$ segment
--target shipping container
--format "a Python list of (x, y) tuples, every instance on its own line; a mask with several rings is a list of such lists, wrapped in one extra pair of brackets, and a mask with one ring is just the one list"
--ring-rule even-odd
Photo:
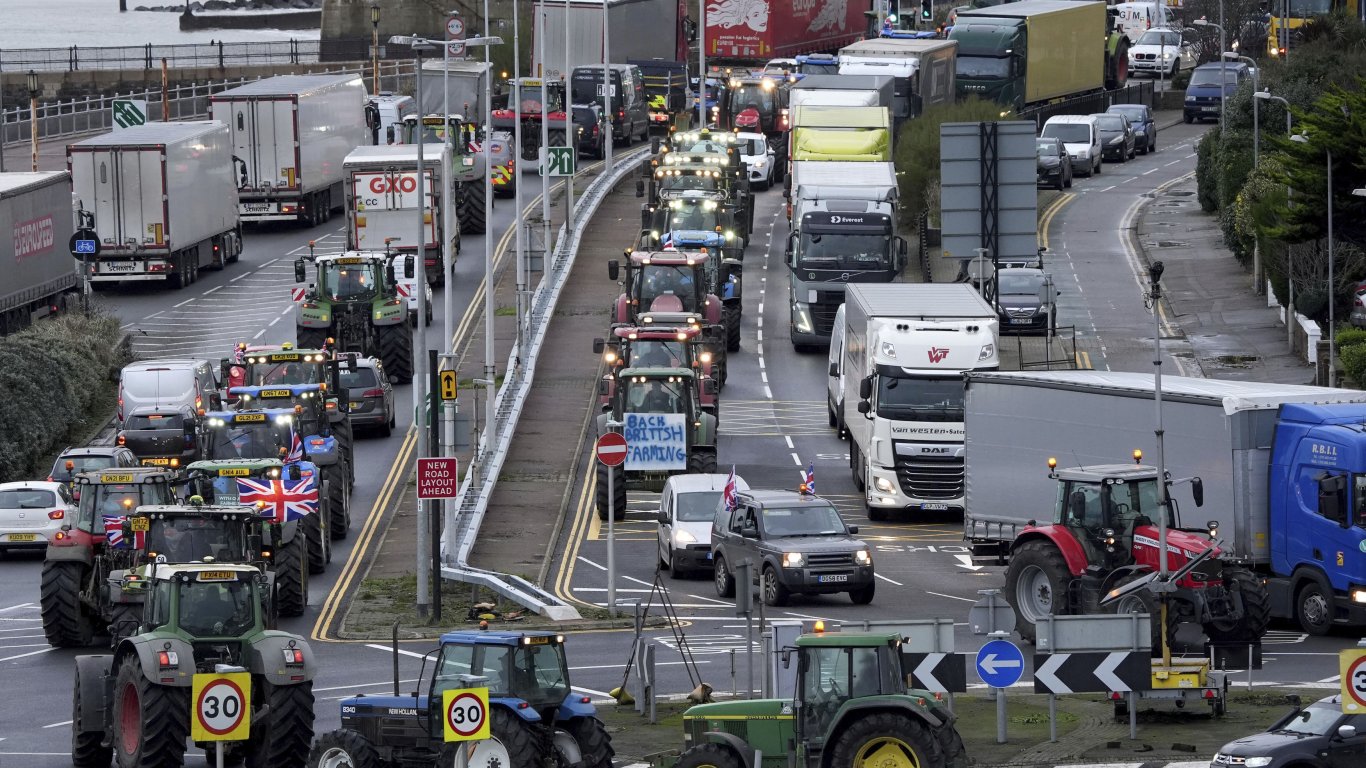
[(0, 231), (9, 231), (12, 237), (4, 242), (8, 247), (0, 257), (8, 267), (0, 284), (0, 335), (26, 327), (34, 319), (66, 308), (77, 285), (77, 261), (70, 256), (69, 243), (73, 230), (72, 200), (68, 172), (17, 172), (0, 174)]
[(708, 0), (705, 36), (706, 57), (710, 60), (761, 63), (774, 58), (821, 52), (831, 53), (866, 36), (871, 3), (867, 0)]

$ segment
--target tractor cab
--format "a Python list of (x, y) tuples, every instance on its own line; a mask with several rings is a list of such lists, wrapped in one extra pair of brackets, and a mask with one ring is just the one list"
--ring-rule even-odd
[(175, 504), (174, 475), (170, 470), (158, 467), (139, 467), (81, 473), (75, 476), (73, 494), (78, 504), (74, 525), (61, 536), (57, 536), (54, 546), (66, 542), (75, 545), (77, 538), (94, 539), (99, 543), (105, 542), (107, 525), (116, 525), (140, 505)]
[(260, 554), (259, 529), (260, 516), (252, 506), (219, 506), (193, 503), (188, 505), (155, 505), (139, 507), (125, 522), (125, 537), (134, 539), (149, 561), (174, 563), (205, 562), (248, 563), (257, 560)]
[(629, 368), (688, 368), (696, 372), (703, 383), (700, 398), (702, 409), (715, 414), (717, 397), (713, 387), (704, 383), (715, 379), (712, 354), (705, 350), (699, 327), (647, 327), (616, 326), (611, 339), (594, 339), (594, 353), (602, 355), (608, 369), (599, 387), (600, 405), (605, 409), (610, 409), (619, 371)]
[[(707, 292), (708, 281), (704, 275), (710, 257), (706, 253), (637, 251), (630, 253), (625, 280), (625, 291), (620, 300), (625, 306), (620, 307), (615, 322), (630, 322), (636, 319), (646, 324), (697, 325), (706, 322), (719, 322), (719, 301)], [(620, 264), (615, 260), (608, 260), (609, 279), (618, 280)]]
[(762, 75), (731, 79), (722, 111), (722, 126), (732, 130), (758, 132), (771, 136), (788, 130), (788, 99), (791, 83), (795, 77)]
[[(172, 666), (183, 666), (194, 672), (212, 672), (218, 664), (247, 665), (242, 654), (246, 649), (242, 643), (203, 643), (198, 641), (214, 639), (236, 640), (265, 631), (265, 617), (262, 604), (262, 591), (267, 579), (256, 567), (240, 564), (200, 563), (171, 564), (156, 563), (126, 572), (122, 575), (124, 590), (144, 592), (143, 626), (144, 630), (170, 634), (194, 646), (193, 658), (171, 658)], [(303, 667), (303, 659), (298, 657), (299, 666)]]
[(428, 114), (420, 118), (416, 115), (407, 115), (404, 119), (404, 144), (445, 144), (448, 130), (453, 132), (453, 151), (456, 157), (472, 154), (471, 144), (478, 141), (478, 132), (476, 126), (466, 123), (463, 115), (452, 113), (444, 117), (440, 114)]
[(795, 726), (799, 748), (810, 756), (822, 753), (835, 725), (850, 716), (849, 709), (857, 709), (857, 700), (878, 696), (906, 696), (907, 692), (899, 650), (900, 642), (891, 636), (874, 634), (833, 632), (803, 635), (797, 639), (797, 696), (801, 704)]
[(291, 448), (295, 412), (293, 408), (281, 408), (231, 412), (209, 412), (203, 421), (204, 459), (210, 461), (235, 461), (246, 459), (283, 461), (288, 455)]
[[(627, 413), (684, 415), (686, 423), (695, 423), (702, 410), (698, 380), (698, 376), (694, 371), (684, 368), (626, 368), (617, 373), (616, 399), (608, 412), (620, 417)], [(701, 384), (714, 396), (716, 389), (715, 380), (707, 379)]]
[(386, 253), (378, 251), (348, 251), (338, 254), (316, 255), (310, 242), (310, 255), (294, 260), (296, 283), (307, 281), (309, 261), (315, 266), (316, 282), (308, 286), (299, 305), (296, 332), (301, 347), (316, 348), (325, 345), (333, 352), (354, 351), (381, 358), (386, 368), (399, 384), (411, 380), (412, 357), (408, 302), (396, 276), (393, 262)]

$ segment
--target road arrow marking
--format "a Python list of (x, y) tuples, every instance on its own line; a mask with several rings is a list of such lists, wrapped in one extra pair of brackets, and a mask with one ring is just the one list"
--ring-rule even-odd
[(997, 655), (993, 653), (987, 655), (980, 663), (980, 667), (989, 674), (994, 675), (1001, 669), (1018, 668), (1022, 666), (1021, 660), (1015, 659), (998, 659)]
[(935, 668), (947, 654), (943, 653), (930, 653), (913, 669), (913, 676), (916, 680), (919, 687), (933, 691), (946, 690), (945, 686), (934, 676)]
[(1130, 686), (1116, 674), (1116, 668), (1129, 657), (1129, 652), (1110, 652), (1106, 657), (1095, 669), (1094, 676), (1103, 684), (1109, 686), (1109, 691), (1120, 692), (1127, 692), (1131, 690)]
[(954, 557), (959, 561), (957, 565), (971, 571), (981, 570), (984, 566), (978, 565), (973, 562), (971, 555), (965, 554), (959, 554)]
[(1055, 694), (1066, 693), (1071, 693), (1071, 690), (1056, 674), (1070, 657), (1070, 654), (1051, 654), (1046, 661), (1035, 670), (1034, 676), (1036, 683), (1041, 684), (1051, 692)]

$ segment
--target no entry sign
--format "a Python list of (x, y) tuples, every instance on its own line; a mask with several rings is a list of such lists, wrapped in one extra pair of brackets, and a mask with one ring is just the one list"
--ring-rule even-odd
[(458, 459), (454, 457), (444, 457), (440, 458), (417, 458), (417, 498), (423, 500), (457, 498), (459, 484)]
[(625, 461), (627, 454), (627, 443), (625, 437), (618, 433), (609, 432), (599, 437), (596, 443), (595, 452), (597, 457), (604, 465), (612, 467), (621, 465)]

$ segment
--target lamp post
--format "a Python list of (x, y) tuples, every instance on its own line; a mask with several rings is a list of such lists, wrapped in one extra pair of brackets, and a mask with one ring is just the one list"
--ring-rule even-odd
[(1220, 65), (1220, 131), (1222, 136), (1225, 124), (1225, 94), (1226, 90), (1224, 58), (1226, 45), (1225, 38), (1225, 30), (1222, 24), (1223, 18), (1223, 4), (1220, 0), (1220, 24), (1213, 24), (1202, 18), (1192, 21), (1193, 25), (1200, 27), (1211, 26), (1217, 28), (1219, 32)]
[(38, 97), (41, 91), (37, 73), (32, 69), (27, 72), (26, 81), (27, 87), (30, 97), (30, 128), (32, 171), (37, 173), (39, 150), (37, 112)]
[[(1259, 70), (1254, 59), (1230, 51), (1223, 53), (1223, 60), (1237, 61), (1247, 64), (1252, 74), (1254, 90), (1254, 95), (1260, 91), (1259, 76)], [(1257, 102), (1254, 98), (1254, 169), (1259, 164), (1259, 119)]]
[(378, 3), (372, 3), (369, 7), (372, 32), (373, 92), (376, 96), (381, 92), (381, 86), (379, 68), (379, 47), (378, 28), (381, 10)]
[[(1328, 280), (1328, 338), (1329, 360), (1328, 374), (1330, 387), (1334, 380), (1335, 349), (1334, 328), (1334, 282), (1333, 191), (1332, 170), (1333, 162), (1330, 148), (1325, 148), (1327, 179), (1327, 197), (1326, 201), (1327, 215)], [(1304, 144), (1311, 144), (1310, 140), (1304, 134), (1293, 134), (1290, 140)]]
[[(1287, 251), (1286, 263), (1288, 313), (1286, 321), (1288, 340), (1293, 350), (1294, 342), (1294, 327), (1293, 320), (1295, 315), (1294, 294), (1294, 277), (1289, 258), (1289, 252)], [(1255, 90), (1254, 95), (1254, 118), (1255, 120), (1258, 107), (1258, 102), (1267, 100), (1279, 102), (1285, 110), (1286, 132), (1288, 136), (1292, 133), (1290, 105), (1286, 99), (1278, 96), (1273, 96), (1269, 91)], [(1291, 195), (1291, 190), (1287, 186), (1287, 197)]]

